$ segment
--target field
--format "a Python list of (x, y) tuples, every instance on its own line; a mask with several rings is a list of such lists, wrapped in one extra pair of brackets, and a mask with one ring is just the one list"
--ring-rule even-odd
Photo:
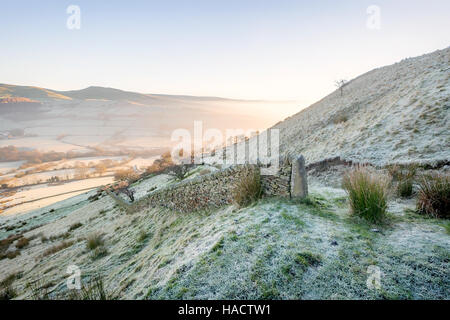
[[(9, 187), (3, 189), (0, 195), (0, 211), (3, 215), (20, 214), (43, 207), (88, 191), (95, 188), (112, 183), (114, 179), (113, 175), (117, 170), (137, 168), (138, 170), (142, 170), (151, 165), (156, 157), (142, 158), (130, 158), (123, 156), (116, 157), (82, 157), (74, 159), (45, 163), (45, 170), (40, 171), (39, 166), (32, 166), (21, 169), (17, 169), (25, 163), (23, 161), (3, 163), (3, 170), (0, 176), (0, 180), (7, 181)], [(95, 167), (101, 163), (109, 165), (104, 172), (100, 173), (96, 172)], [(82, 170), (84, 176), (78, 176)]]

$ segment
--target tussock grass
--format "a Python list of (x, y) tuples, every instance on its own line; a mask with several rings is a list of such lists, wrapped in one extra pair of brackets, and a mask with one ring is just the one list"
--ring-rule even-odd
[(417, 203), (417, 208), (418, 212), (440, 218), (450, 218), (450, 175), (434, 174), (429, 174), (427, 175), (422, 175), (418, 182), (419, 184), (419, 189)]
[(11, 235), (8, 237), (4, 239), (0, 240), (0, 260), (6, 259), (6, 258), (10, 259), (14, 259), (16, 256), (20, 254), (20, 250), (11, 251), (7, 252), (10, 246), (13, 242), (22, 238), (22, 234), (14, 234), (16, 235)]
[(37, 281), (27, 282), (25, 286), (26, 289), (30, 289), (31, 293), (30, 298), (33, 300), (48, 300), (50, 299), (49, 292), (49, 288), (54, 284), (52, 283), (44, 283), (42, 279), (38, 279)]
[(146, 231), (142, 229), (143, 230), (140, 230), (137, 237), (137, 241), (140, 243), (144, 242), (147, 238), (149, 235)]
[(14, 250), (16, 251), (11, 251), (5, 254), (0, 254), (0, 260), (7, 258), (9, 259), (13, 259), (19, 255), (20, 255), (20, 251), (18, 250)]
[(338, 114), (334, 117), (333, 122), (334, 124), (345, 123), (347, 120), (348, 122), (348, 116), (344, 114), (340, 113)]
[(314, 266), (318, 266), (321, 262), (322, 259), (320, 255), (314, 254), (310, 252), (300, 252), (302, 253), (298, 253), (295, 257), (295, 262), (305, 267)]
[(111, 294), (105, 290), (103, 280), (101, 276), (96, 276), (90, 280), (87, 284), (83, 284), (81, 290), (71, 290), (67, 298), (69, 300), (112, 300), (113, 298)]
[(393, 165), (388, 167), (389, 173), (395, 183), (395, 192), (399, 197), (406, 198), (413, 196), (413, 185), (414, 179), (416, 175), (417, 169), (417, 165), (412, 164), (407, 166), (407, 167), (403, 169), (398, 165)]
[(22, 234), (14, 234), (16, 235), (11, 235), (5, 239), (1, 240), (0, 241), (0, 253), (7, 251), (10, 245), (11, 244), (22, 237)]
[(79, 228), (83, 225), (82, 223), (78, 222), (73, 224), (69, 227), (68, 232), (70, 232)]
[(91, 256), (92, 260), (96, 260), (104, 257), (108, 255), (109, 251), (108, 253), (107, 247), (106, 249), (103, 245), (94, 249)]
[(405, 181), (400, 181), (397, 186), (397, 195), (403, 198), (407, 198), (412, 196), (413, 192), (413, 184), (411, 180), (403, 180)]
[(75, 243), (72, 241), (65, 241), (61, 243), (50, 248), (45, 251), (44, 251), (43, 255), (44, 257), (58, 252), (73, 245)]
[(54, 241), (60, 239), (66, 239), (70, 237), (70, 232), (66, 232), (56, 235), (50, 236), (49, 239), (50, 241)]
[(20, 238), (17, 242), (16, 245), (15, 245), (17, 249), (21, 249), (25, 247), (29, 244), (29, 239), (25, 237)]
[(87, 249), (92, 250), (104, 245), (104, 241), (101, 234), (92, 234), (86, 238), (86, 245)]
[(31, 288), (31, 298), (34, 300), (50, 300), (54, 299), (59, 300), (110, 300), (115, 299), (113, 295), (105, 289), (103, 279), (100, 275), (96, 275), (91, 277), (87, 283), (82, 283), (81, 287), (78, 291), (78, 289), (69, 290), (62, 293), (53, 293), (49, 291), (49, 288), (55, 284), (51, 282), (49, 283), (44, 283), (41, 279), (32, 283), (27, 283), (27, 288)]
[(22, 276), (22, 274), (20, 273), (14, 273), (9, 275), (0, 282), (0, 288), (4, 288), (10, 286), (14, 281)]
[(233, 197), (235, 204), (239, 207), (245, 207), (256, 201), (261, 198), (262, 193), (260, 173), (256, 170), (254, 170), (247, 166), (240, 181), (238, 182), (233, 191)]
[(10, 286), (9, 286), (5, 288), (0, 290), (0, 301), (3, 300), (10, 300), (17, 296), (17, 294), (15, 290)]
[(10, 300), (17, 296), (17, 294), (12, 285), (16, 279), (18, 279), (22, 277), (22, 273), (18, 272), (20, 273), (15, 273), (11, 274), (5, 278), (1, 281), (0, 282), (0, 300)]
[(388, 192), (388, 179), (381, 175), (370, 171), (364, 167), (359, 167), (349, 172), (344, 176), (342, 184), (344, 189), (347, 191), (352, 213), (356, 215), (364, 218), (371, 222), (381, 222), (386, 215)]
[(136, 240), (138, 243), (143, 244), (149, 237), (150, 239), (152, 235), (151, 232), (146, 231), (148, 230), (141, 229), (138, 234)]

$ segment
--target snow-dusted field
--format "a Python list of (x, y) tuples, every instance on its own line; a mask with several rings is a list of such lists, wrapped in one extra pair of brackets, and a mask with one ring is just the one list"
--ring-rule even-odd
[(2, 212), (2, 215), (22, 214), (40, 208), (48, 206), (52, 204), (87, 192), (87, 189), (93, 189), (113, 182), (113, 177), (102, 177), (98, 178), (86, 179), (85, 180), (70, 182), (59, 185), (43, 185), (21, 188), (11, 197), (2, 198), (3, 201), (8, 201), (7, 205), (12, 207)]
[[(20, 214), (46, 206), (86, 192), (86, 189), (98, 187), (113, 182), (113, 175), (115, 171), (135, 168), (144, 169), (152, 164), (156, 157), (130, 159), (124, 156), (119, 156), (115, 157), (88, 157), (57, 161), (48, 163), (49, 167), (45, 171), (29, 174), (19, 178), (13, 177), (19, 173), (24, 173), (28, 170), (32, 170), (37, 168), (31, 167), (15, 171), (0, 177), (8, 182), (10, 186), (20, 186), (40, 183), (39, 185), (20, 188), (13, 193), (5, 195), (0, 198), (3, 203), (0, 207), (0, 209), (7, 207), (2, 213), (3, 215)], [(109, 160), (114, 161), (115, 165), (102, 174), (108, 176), (104, 177), (91, 178), (79, 181), (65, 182), (60, 185), (49, 185), (45, 184), (48, 178), (57, 177), (62, 180), (74, 179), (77, 170), (72, 167), (86, 166), (91, 177), (95, 177), (96, 173), (93, 167), (105, 160)], [(11, 162), (4, 165), (5, 172), (14, 169), (14, 165), (21, 165), (23, 162)], [(39, 200), (35, 199), (46, 198)]]
[(13, 161), (11, 162), (0, 162), (0, 174), (2, 175), (7, 173), (21, 166), (26, 161)]
[(39, 149), (37, 150), (45, 151), (66, 152), (70, 151), (81, 152), (86, 152), (90, 150), (82, 146), (76, 146), (72, 144), (65, 143), (61, 141), (56, 140), (56, 137), (23, 137), (25, 138), (5, 139), (0, 141), (0, 147), (14, 146), (18, 148)]
[(78, 164), (88, 165), (91, 164), (97, 164), (104, 160), (108, 160), (117, 161), (117, 162), (122, 161), (128, 158), (129, 157), (124, 156), (106, 157), (99, 156), (97, 157), (83, 157), (72, 159), (60, 161), (56, 164), (54, 168), (57, 169), (61, 169), (67, 167), (72, 167)]

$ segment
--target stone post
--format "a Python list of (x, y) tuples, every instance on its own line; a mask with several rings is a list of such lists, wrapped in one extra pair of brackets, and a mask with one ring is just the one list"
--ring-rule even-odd
[(301, 155), (292, 161), (291, 182), (290, 188), (291, 198), (305, 198), (308, 194), (307, 176), (304, 157)]

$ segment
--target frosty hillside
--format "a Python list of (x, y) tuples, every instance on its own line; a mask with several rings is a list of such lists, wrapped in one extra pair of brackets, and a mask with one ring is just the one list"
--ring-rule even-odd
[[(100, 298), (115, 299), (450, 299), (449, 255), (450, 251), (449, 197), (450, 189), (450, 48), (448, 48), (371, 71), (348, 82), (341, 93), (339, 89), (307, 108), (272, 127), (280, 130), (280, 158), (304, 156), (304, 160), (281, 166), (277, 176), (262, 177), (257, 166), (223, 166), (215, 162), (214, 157), (205, 155), (203, 163), (178, 170), (184, 175), (173, 174), (175, 163), (167, 156), (160, 157), (141, 175), (122, 176), (113, 183), (30, 212), (14, 215), (0, 215), (0, 297), (7, 299), (80, 299)], [(68, 265), (77, 265), (83, 272), (84, 295), (78, 295), (66, 288)], [(118, 191), (117, 185), (125, 183), (134, 192), (132, 201)], [(367, 285), (367, 273), (380, 271), (379, 284)], [(231, 154), (230, 146), (222, 153)]]

